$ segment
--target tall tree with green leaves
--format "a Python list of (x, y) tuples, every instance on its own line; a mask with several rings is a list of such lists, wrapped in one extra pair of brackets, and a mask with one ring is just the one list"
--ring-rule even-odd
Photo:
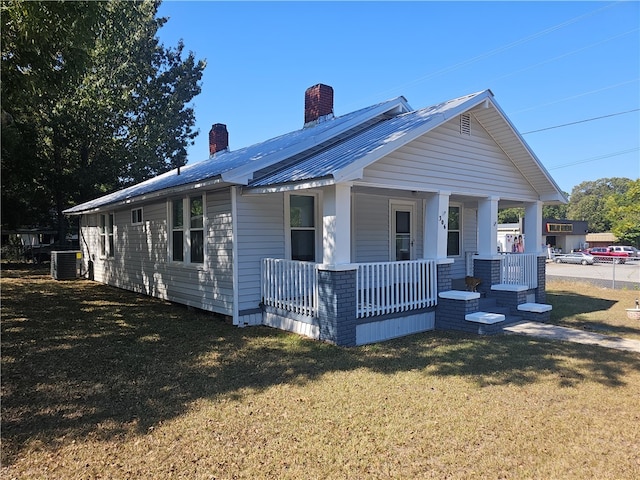
[(631, 180), (627, 178), (604, 178), (594, 181), (586, 181), (581, 183), (573, 188), (570, 198), (567, 212), (570, 219), (588, 221), (589, 232), (605, 232), (610, 230), (612, 225), (611, 221), (608, 215), (607, 200), (610, 196), (618, 194), (624, 194), (631, 184)]
[(623, 193), (619, 193), (613, 194), (607, 198), (606, 204), (608, 220), (611, 222), (611, 231), (617, 237), (619, 242), (625, 244), (634, 246), (640, 249), (640, 181), (638, 179), (629, 183), (628, 189)]
[(53, 204), (52, 191), (54, 181), (46, 172), (56, 167), (53, 140), (56, 120), (55, 101), (69, 95), (80, 81), (90, 62), (91, 51), (105, 14), (104, 6), (98, 2), (36, 2), (9, 1), (0, 3), (1, 41), (0, 64), (1, 68), (2, 124), (2, 221), (4, 225), (17, 226), (42, 222), (49, 218)]
[[(6, 149), (3, 141), (3, 213), (3, 222), (17, 225), (39, 221), (32, 210), (56, 214), (59, 226), (64, 226), (62, 211), (70, 205), (145, 179), (186, 163), (186, 148), (198, 134), (193, 129), (195, 118), (190, 102), (200, 91), (199, 83), (206, 63), (196, 60), (193, 53), (185, 54), (182, 42), (175, 48), (164, 48), (155, 36), (167, 19), (157, 18), (159, 2), (150, 0), (138, 2), (119, 1), (105, 2), (26, 2), (14, 0), (2, 4), (2, 56), (3, 138), (10, 138)], [(5, 217), (5, 205), (21, 205), (25, 214)], [(21, 186), (6, 190), (11, 184)]]

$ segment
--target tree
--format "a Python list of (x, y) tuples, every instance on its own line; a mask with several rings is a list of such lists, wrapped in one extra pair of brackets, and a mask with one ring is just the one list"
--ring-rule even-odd
[[(562, 220), (563, 219), (568, 219), (567, 213), (568, 207), (567, 203), (560, 205), (555, 205), (543, 206), (543, 218), (556, 219)], [(568, 193), (564, 192), (566, 197), (568, 197)]]
[(43, 167), (51, 152), (50, 134), (53, 114), (52, 107), (55, 98), (61, 98), (70, 91), (70, 86), (77, 84), (90, 61), (90, 50), (98, 31), (98, 27), (104, 18), (102, 5), (98, 2), (32, 2), (10, 1), (0, 4), (2, 45), (1, 55), (2, 135), (2, 220), (5, 225), (16, 226), (41, 222), (49, 216), (51, 205), (51, 193)]
[(524, 208), (518, 207), (512, 208), (507, 208), (499, 210), (498, 215), (498, 223), (502, 224), (505, 223), (518, 223), (523, 216), (524, 218)]
[(640, 249), (640, 180), (637, 180), (630, 182), (628, 189), (622, 194), (618, 193), (612, 194), (607, 198), (606, 205), (608, 212), (607, 216), (612, 226), (611, 230), (621, 243), (630, 244)]
[[(160, 44), (155, 34), (167, 20), (156, 18), (159, 2), (146, 0), (141, 2), (33, 2), (13, 1), (2, 4), (2, 51), (3, 139), (8, 138), (6, 148), (3, 140), (2, 212), (3, 223), (24, 224), (37, 222), (35, 210), (55, 213), (61, 234), (64, 227), (63, 210), (71, 205), (148, 178), (186, 163), (186, 148), (198, 134), (193, 129), (195, 119), (193, 110), (188, 104), (200, 91), (199, 83), (205, 66), (204, 61), (197, 61), (191, 52), (185, 56), (182, 42), (173, 50)], [(5, 207), (12, 205), (26, 207), (21, 215), (11, 216)], [(23, 80), (26, 75), (30, 94), (24, 94)]]
[(608, 216), (606, 203), (609, 196), (617, 194), (623, 195), (629, 187), (631, 180), (627, 178), (605, 178), (594, 181), (585, 181), (574, 187), (571, 194), (567, 212), (570, 219), (588, 221), (588, 227), (590, 232), (604, 232), (611, 230), (611, 222)]

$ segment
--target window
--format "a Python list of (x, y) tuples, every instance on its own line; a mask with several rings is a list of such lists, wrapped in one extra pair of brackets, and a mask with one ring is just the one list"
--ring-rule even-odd
[(306, 261), (315, 261), (316, 245), (316, 200), (315, 196), (303, 195), (289, 195), (289, 234), (291, 257), (292, 260)]
[(172, 202), (172, 260), (182, 262), (184, 259), (184, 232), (183, 209), (183, 199), (177, 199)]
[[(171, 202), (171, 257), (173, 261), (200, 264), (204, 263), (204, 199), (203, 195), (198, 195), (185, 198), (175, 199)], [(188, 216), (185, 222), (185, 212), (188, 212)]]
[(204, 259), (204, 232), (203, 228), (204, 224), (204, 213), (203, 200), (202, 196), (196, 196), (189, 199), (190, 207), (190, 240), (189, 244), (190, 254), (190, 259), (191, 263), (203, 263)]
[(131, 210), (131, 224), (134, 225), (138, 225), (143, 223), (143, 215), (142, 208), (139, 208)]
[(100, 215), (99, 235), (100, 249), (100, 255), (103, 257), (113, 257), (115, 252), (114, 235), (114, 214), (112, 213)]
[(447, 256), (459, 256), (461, 249), (461, 228), (460, 207), (456, 206), (449, 206), (448, 227), (447, 250)]

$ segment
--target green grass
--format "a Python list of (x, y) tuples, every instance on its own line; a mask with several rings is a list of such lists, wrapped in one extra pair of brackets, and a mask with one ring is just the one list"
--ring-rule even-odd
[[(239, 329), (205, 313), (87, 281), (53, 282), (44, 270), (4, 267), (2, 282), (2, 478), (178, 478), (201, 479), (264, 478), (574, 478), (623, 479), (640, 477), (639, 430), (640, 354), (518, 336), (481, 337), (443, 332), (431, 332), (365, 347), (345, 349), (262, 327)], [(625, 300), (609, 297), (608, 293), (563, 285), (559, 291), (551, 283), (549, 295), (556, 323), (611, 326), (614, 333), (637, 338), (639, 326), (608, 323)]]

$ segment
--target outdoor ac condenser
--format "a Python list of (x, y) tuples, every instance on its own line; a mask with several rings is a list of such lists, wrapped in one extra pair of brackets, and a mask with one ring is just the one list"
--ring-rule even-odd
[(80, 251), (51, 251), (51, 274), (54, 280), (69, 280), (78, 278), (78, 274), (82, 255)]

